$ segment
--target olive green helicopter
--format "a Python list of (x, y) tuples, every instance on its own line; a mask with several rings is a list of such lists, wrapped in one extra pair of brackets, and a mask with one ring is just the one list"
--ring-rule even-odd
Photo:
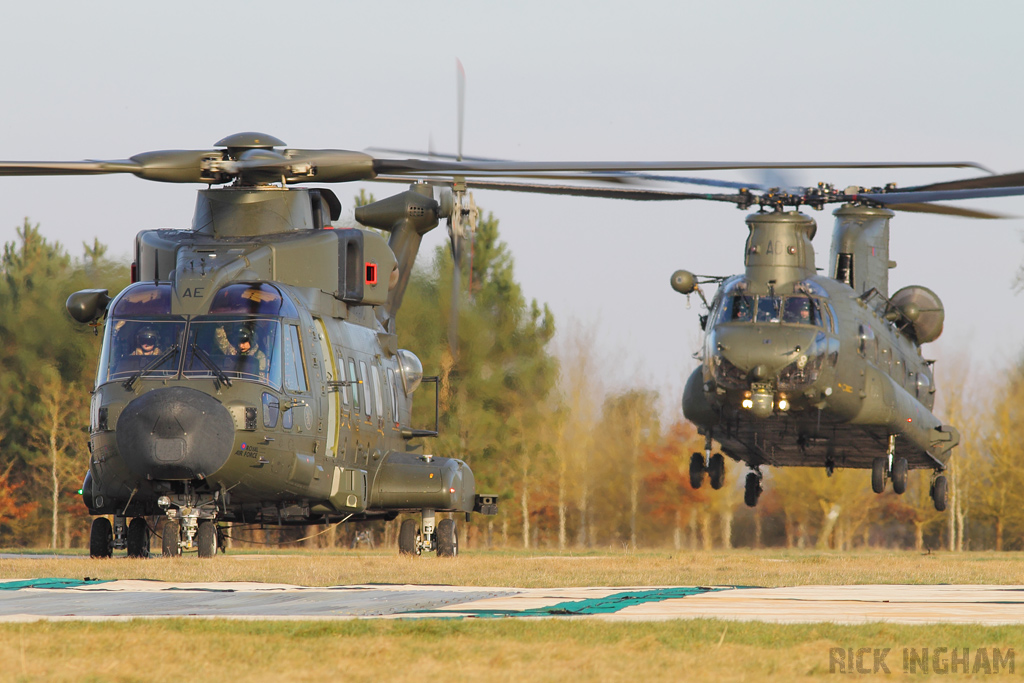
[[(421, 515), (402, 522), (397, 545), (401, 554), (458, 554), (458, 528), (452, 516), (437, 521), (437, 513), (496, 514), (497, 496), (477, 493), (473, 472), (461, 459), (428, 454), (420, 440), (438, 432), (411, 426), (412, 395), (423, 382), (436, 379), (423, 377), (422, 365), (413, 352), (399, 348), (395, 321), (423, 236), (446, 217), (456, 264), (473, 230), (475, 207), (466, 189), (467, 176), (525, 177), (549, 182), (605, 174), (733, 167), (715, 162), (511, 162), (377, 158), (367, 153), (332, 149), (292, 149), (273, 136), (241, 132), (218, 141), (213, 149), (152, 151), (115, 161), (0, 161), (2, 176), (90, 175), (128, 173), (150, 181), (201, 184), (190, 228), (147, 229), (136, 235), (130, 285), (112, 298), (107, 290), (87, 289), (69, 295), (66, 308), (75, 320), (104, 330), (90, 410), (88, 468), (81, 491), (91, 516), (90, 555), (109, 558), (117, 548), (136, 558), (149, 555), (152, 521), (162, 519), (162, 555), (174, 557), (187, 550), (209, 558), (225, 545), (222, 522), (287, 526), (394, 518), (402, 512)], [(336, 227), (342, 207), (332, 190), (296, 186), (367, 180), (408, 182), (411, 189), (356, 209), (357, 228)], [(448, 338), (455, 356), (457, 311), (452, 311)]]
[[(467, 187), (647, 201), (700, 200), (734, 203), (740, 209), (760, 208), (748, 217), (743, 274), (710, 277), (680, 270), (671, 275), (671, 287), (684, 295), (698, 294), (707, 313), (699, 317), (704, 341), (695, 356), (701, 363), (685, 382), (682, 411), (705, 438), (705, 452), (692, 454), (688, 469), (692, 488), (701, 488), (706, 474), (714, 490), (725, 483), (725, 455), (749, 466), (743, 500), (754, 508), (763, 490), (763, 466), (822, 466), (830, 477), (836, 467), (870, 469), (873, 492), (883, 493), (889, 480), (897, 495), (906, 492), (909, 469), (932, 469), (930, 497), (939, 512), (947, 508), (948, 482), (943, 472), (961, 436), (933, 413), (936, 389), (932, 361), (923, 358), (921, 346), (938, 338), (944, 326), (944, 308), (932, 289), (914, 285), (889, 293), (889, 223), (897, 210), (985, 219), (1004, 218), (998, 214), (932, 202), (1024, 195), (1024, 173), (997, 174), (911, 187), (838, 188), (824, 183), (805, 188), (783, 188), (713, 179), (634, 173), (607, 173), (591, 176), (616, 181), (620, 187), (592, 187), (484, 180), (467, 181)], [(818, 226), (800, 207), (822, 208), (839, 203), (827, 268), (816, 267), (812, 241)], [(744, 164), (746, 168), (777, 169), (816, 168), (985, 168), (973, 162), (898, 163), (825, 163)], [(729, 194), (679, 192), (653, 188), (651, 183), (671, 182), (732, 188)], [(720, 285), (709, 302), (701, 284)], [(737, 168), (742, 165), (724, 162), (719, 168)], [(714, 440), (723, 452), (712, 454)]]

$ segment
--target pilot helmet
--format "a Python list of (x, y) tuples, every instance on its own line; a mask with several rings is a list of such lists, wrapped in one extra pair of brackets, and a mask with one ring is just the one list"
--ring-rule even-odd
[(246, 327), (240, 327), (236, 334), (237, 344), (249, 343), (251, 346), (254, 342), (252, 330)]
[(152, 327), (145, 327), (136, 334), (136, 343), (138, 347), (149, 346), (156, 346), (159, 338), (157, 333)]

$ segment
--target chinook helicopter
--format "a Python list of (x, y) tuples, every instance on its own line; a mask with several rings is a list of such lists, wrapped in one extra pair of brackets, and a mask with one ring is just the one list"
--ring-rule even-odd
[[(930, 496), (937, 511), (946, 510), (949, 483), (943, 473), (960, 436), (955, 427), (943, 424), (932, 412), (935, 400), (934, 361), (923, 358), (921, 346), (941, 336), (945, 313), (938, 295), (925, 286), (909, 286), (889, 295), (888, 271), (897, 265), (889, 259), (889, 222), (897, 210), (985, 219), (1004, 218), (997, 214), (932, 202), (1024, 195), (1024, 173), (997, 174), (912, 187), (836, 188), (831, 185), (787, 189), (715, 179), (603, 171), (597, 177), (632, 186), (598, 187), (473, 179), (465, 184), (473, 188), (648, 201), (699, 200), (734, 203), (740, 209), (760, 208), (745, 219), (749, 231), (744, 251), (745, 273), (728, 277), (696, 275), (683, 269), (671, 275), (671, 287), (682, 295), (698, 294), (707, 313), (699, 317), (704, 339), (697, 357), (702, 363), (687, 379), (682, 400), (683, 413), (705, 438), (705, 451), (691, 454), (689, 477), (692, 488), (701, 488), (706, 474), (713, 489), (721, 489), (725, 480), (724, 454), (751, 467), (745, 481), (744, 503), (755, 508), (763, 489), (763, 466), (823, 466), (830, 477), (836, 467), (871, 469), (871, 490), (882, 494), (890, 480), (895, 493), (905, 493), (910, 469), (932, 469)], [(814, 220), (798, 210), (805, 205), (817, 210), (839, 202), (826, 275), (815, 264), (812, 240), (818, 228)], [(986, 168), (973, 162), (889, 163), (744, 163), (747, 168), (775, 169), (818, 168)], [(653, 182), (695, 184), (739, 190), (731, 194), (676, 192), (643, 186)], [(712, 283), (720, 285), (710, 303), (699, 285)], [(739, 168), (741, 164), (723, 163), (718, 168)], [(723, 452), (712, 454), (714, 439)]]
[[(174, 557), (187, 550), (209, 558), (224, 546), (220, 522), (289, 526), (394, 518), (402, 512), (421, 515), (402, 522), (398, 542), (400, 553), (455, 556), (459, 548), (455, 519), (436, 520), (436, 512), (496, 514), (497, 496), (476, 493), (473, 472), (462, 460), (419, 453), (414, 441), (438, 432), (410, 425), (412, 395), (426, 379), (417, 356), (398, 347), (395, 319), (423, 236), (446, 217), (456, 260), (472, 231), (473, 203), (465, 192), (467, 175), (563, 180), (611, 173), (765, 167), (697, 162), (516, 162), (383, 159), (355, 151), (288, 149), (279, 139), (259, 133), (241, 133), (221, 139), (212, 149), (152, 151), (115, 161), (0, 162), (0, 176), (131, 174), (150, 181), (202, 184), (190, 229), (146, 229), (136, 236), (129, 286), (112, 298), (106, 290), (89, 289), (70, 294), (66, 308), (75, 320), (104, 330), (90, 410), (89, 465), (81, 491), (91, 516), (90, 555), (105, 558), (122, 549), (131, 557), (148, 557), (151, 531), (148, 520), (163, 518), (162, 555)], [(357, 228), (335, 228), (342, 207), (332, 190), (294, 185), (371, 180), (408, 182), (421, 176), (408, 191), (356, 209)], [(435, 200), (433, 185), (452, 186)], [(388, 242), (367, 227), (391, 233)]]
[[(939, 200), (1022, 194), (1020, 173), (902, 189), (892, 186), (870, 189), (855, 187), (840, 190), (828, 185), (787, 191), (770, 188), (758, 196), (744, 189), (737, 195), (703, 196), (707, 199), (733, 202), (742, 210), (758, 204), (761, 210), (746, 217), (748, 235), (744, 249), (745, 273), (728, 277), (706, 277), (680, 269), (671, 276), (671, 287), (683, 295), (698, 293), (707, 312), (699, 318), (705, 339), (696, 357), (702, 362), (685, 383), (682, 411), (705, 438), (705, 452), (692, 454), (689, 466), (690, 486), (699, 489), (706, 473), (714, 489), (723, 487), (725, 471), (723, 453), (712, 454), (712, 439), (718, 441), (724, 454), (751, 467), (745, 481), (744, 503), (754, 508), (763, 490), (761, 466), (822, 466), (830, 476), (836, 467), (871, 469), (871, 490), (882, 494), (890, 480), (895, 494), (906, 492), (909, 469), (932, 469), (930, 496), (937, 511), (946, 510), (948, 482), (943, 472), (960, 437), (955, 427), (945, 424), (932, 412), (935, 399), (934, 361), (924, 359), (921, 346), (941, 336), (945, 313), (938, 296), (926, 286), (911, 285), (889, 294), (888, 271), (897, 265), (889, 259), (889, 222), (898, 210), (948, 214), (974, 218), (1002, 217), (985, 212), (928, 203)], [(823, 275), (815, 265), (812, 239), (816, 234), (816, 221), (798, 210), (802, 205), (817, 209), (838, 202), (829, 258)], [(710, 303), (699, 285), (715, 282), (719, 286)]]

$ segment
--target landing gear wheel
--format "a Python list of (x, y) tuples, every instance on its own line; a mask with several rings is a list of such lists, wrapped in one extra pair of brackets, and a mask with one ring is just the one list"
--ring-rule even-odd
[(757, 505), (762, 490), (760, 477), (754, 471), (747, 474), (745, 484), (744, 501), (747, 506), (753, 508)]
[(175, 521), (167, 520), (162, 527), (162, 557), (180, 557), (181, 553), (180, 544), (180, 525)]
[(418, 530), (415, 520), (410, 519), (406, 519), (401, 524), (399, 536), (399, 551), (401, 555), (414, 555), (419, 554), (416, 541)]
[(700, 453), (693, 453), (691, 457), (689, 472), (690, 482), (691, 488), (698, 489), (702, 486), (705, 471), (704, 456)]
[(875, 457), (872, 463), (872, 489), (876, 494), (880, 494), (884, 492), (886, 484), (886, 480), (887, 458), (883, 457)]
[(216, 556), (217, 546), (217, 531), (215, 522), (211, 520), (204, 520), (199, 522), (196, 537), (196, 544), (199, 558), (209, 558)]
[(711, 487), (716, 490), (721, 489), (724, 484), (725, 474), (725, 467), (724, 458), (721, 453), (717, 453), (710, 458), (708, 466), (708, 471)]
[(106, 517), (98, 517), (92, 521), (90, 536), (90, 557), (95, 558), (108, 558), (112, 557), (113, 545), (113, 535), (111, 523)]
[(895, 493), (902, 494), (906, 491), (908, 479), (908, 475), (909, 467), (906, 458), (898, 458), (893, 461), (892, 473), (893, 489)]
[(127, 553), (129, 558), (148, 558), (150, 555), (150, 531), (145, 518), (139, 517), (132, 519), (128, 527), (127, 536)]
[(947, 507), (947, 487), (948, 489), (947, 478), (943, 475), (939, 475), (935, 480), (933, 484), (931, 493), (935, 509), (940, 512), (945, 511)]
[(455, 520), (451, 519), (443, 519), (438, 523), (435, 533), (437, 544), (437, 557), (455, 557), (458, 553), (458, 543), (457, 528)]

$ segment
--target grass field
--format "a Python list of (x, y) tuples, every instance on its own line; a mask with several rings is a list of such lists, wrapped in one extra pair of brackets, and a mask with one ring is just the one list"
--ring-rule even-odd
[(518, 551), (480, 551), (463, 553), (456, 559), (439, 559), (433, 556), (401, 557), (394, 551), (302, 551), (263, 553), (234, 552), (201, 562), (195, 555), (172, 560), (156, 557), (146, 560), (130, 560), (122, 556), (107, 560), (77, 559), (46, 559), (45, 554), (36, 554), (30, 559), (0, 559), (0, 579), (48, 577), (120, 579), (150, 579), (170, 581), (255, 581), (315, 586), (378, 583), (530, 587), (708, 585), (771, 586), (829, 584), (1024, 584), (1024, 554), (1003, 552), (921, 554), (908, 551), (831, 552), (771, 550), (734, 550), (705, 552), (636, 551), (604, 551), (588, 553), (545, 553)]
[[(832, 648), (890, 650), (885, 662), (890, 671), (865, 676), (887, 681), (904, 675), (903, 649), (970, 648), (973, 660), (979, 648), (1024, 651), (1024, 629), (1017, 627), (864, 625), (784, 625), (706, 620), (630, 623), (555, 618), (503, 620), (371, 620), (292, 622), (163, 619), (122, 622), (44, 622), (0, 625), (0, 680), (118, 681), (188, 679), (321, 681), (336, 678), (353, 681), (495, 680), (499, 681), (622, 680), (770, 680), (831, 679)], [(607, 552), (563, 555), (506, 551), (466, 553), (457, 559), (403, 558), (389, 552), (348, 552), (234, 553), (207, 561), (187, 556), (177, 560), (109, 560), (33, 558), (0, 559), (0, 579), (39, 577), (154, 579), (180, 581), (246, 580), (311, 585), (399, 583), (537, 587), (591, 585), (764, 585), (899, 583), (1024, 584), (1020, 553), (921, 554), (877, 551), (850, 553), (739, 550), (716, 552)], [(1000, 679), (982, 669), (974, 676), (957, 672), (954, 679)]]

